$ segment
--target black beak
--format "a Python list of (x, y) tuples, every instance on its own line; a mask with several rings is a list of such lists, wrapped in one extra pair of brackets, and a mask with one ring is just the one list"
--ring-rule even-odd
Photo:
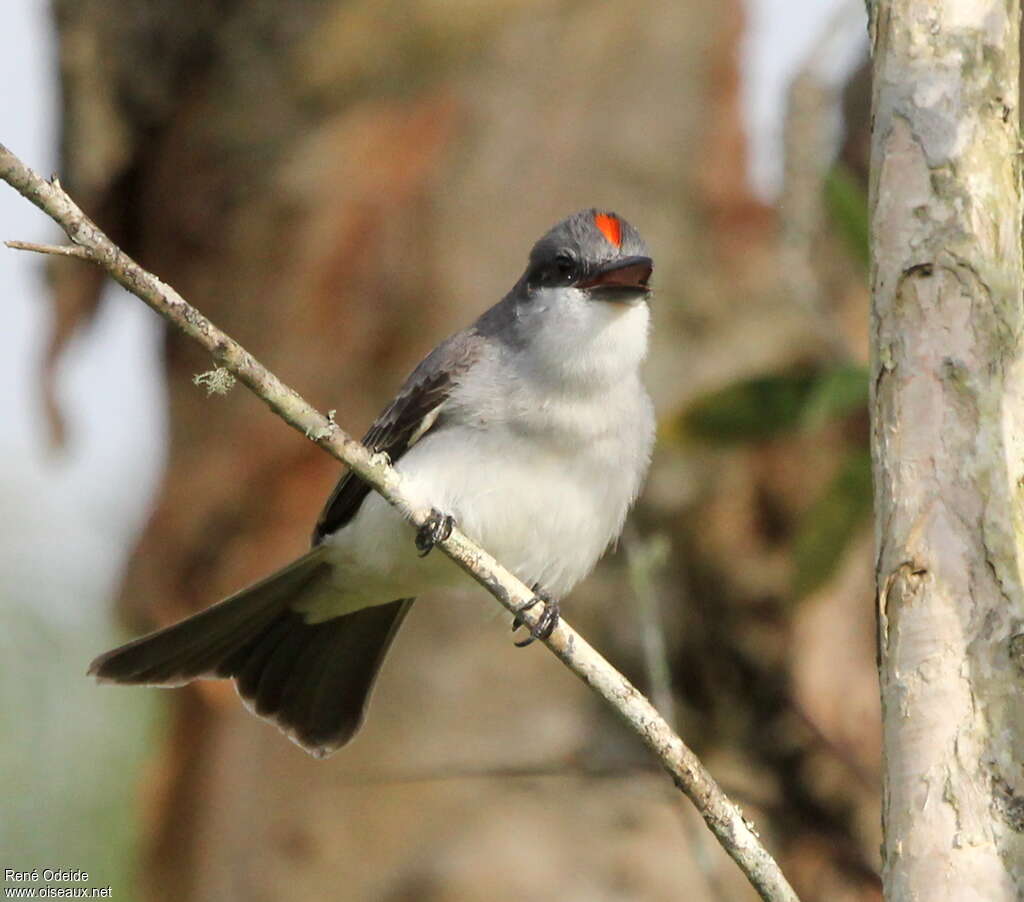
[(650, 289), (648, 285), (653, 269), (653, 261), (647, 256), (632, 256), (611, 261), (594, 270), (575, 286), (588, 291), (592, 298), (607, 301), (627, 301), (649, 293)]

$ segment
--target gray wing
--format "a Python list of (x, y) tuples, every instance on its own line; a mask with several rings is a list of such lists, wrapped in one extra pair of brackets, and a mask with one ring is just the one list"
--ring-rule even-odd
[[(459, 377), (470, 368), (479, 355), (481, 343), (485, 340), (475, 327), (456, 334), (440, 344), (422, 361), (405, 382), (394, 400), (378, 417), (361, 442), (373, 452), (386, 452), (394, 464), (414, 444), (436, 426), (441, 408)], [(328, 535), (343, 527), (352, 519), (371, 488), (350, 470), (344, 474), (326, 503), (313, 532), (312, 543), (315, 547)]]

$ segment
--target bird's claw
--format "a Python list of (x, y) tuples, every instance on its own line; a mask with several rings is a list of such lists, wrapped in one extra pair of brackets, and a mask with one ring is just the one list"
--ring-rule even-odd
[(437, 543), (445, 540), (450, 537), (455, 522), (453, 517), (440, 511), (435, 508), (417, 531), (415, 544), (420, 553), (419, 557), (426, 557)]
[(516, 647), (526, 647), (538, 639), (545, 640), (549, 638), (560, 621), (560, 609), (559, 602), (552, 598), (535, 584), (532, 588), (534, 595), (529, 601), (518, 607), (513, 620), (512, 627), (513, 632), (526, 624), (522, 614), (539, 604), (543, 604), (543, 610), (535, 623), (530, 629), (530, 635), (525, 639), (514, 643)]

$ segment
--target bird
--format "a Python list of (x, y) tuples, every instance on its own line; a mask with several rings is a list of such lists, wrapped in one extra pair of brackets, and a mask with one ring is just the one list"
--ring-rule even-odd
[[(417, 366), (362, 439), (368, 450), (386, 455), (402, 476), (409, 504), (405, 511), (394, 508), (350, 470), (343, 474), (314, 526), (310, 550), (263, 580), (190, 617), (98, 656), (87, 671), (101, 682), (173, 687), (201, 678), (233, 679), (244, 704), (318, 759), (328, 756), (350, 741), (363, 722), (373, 685), (392, 641), (417, 595), (471, 584), (463, 571), (430, 550), (457, 526), (533, 589), (531, 605), (543, 606), (523, 645), (549, 637), (559, 622), (559, 600), (584, 578), (619, 536), (648, 470), (655, 434), (655, 411), (640, 374), (649, 343), (652, 261), (639, 232), (617, 213), (591, 208), (572, 214), (549, 230), (533, 245), (525, 271), (507, 294), (469, 326), (441, 342)], [(431, 514), (414, 535), (404, 520), (417, 508)]]

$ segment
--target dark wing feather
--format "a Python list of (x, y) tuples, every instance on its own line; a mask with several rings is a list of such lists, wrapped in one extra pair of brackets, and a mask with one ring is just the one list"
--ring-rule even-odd
[[(362, 443), (373, 452), (385, 452), (394, 464), (418, 440), (437, 425), (428, 418), (437, 416), (437, 410), (447, 399), (455, 382), (478, 357), (482, 339), (475, 327), (455, 335), (439, 345), (410, 375), (394, 400), (379, 416), (363, 438)], [(313, 546), (319, 544), (323, 538), (346, 525), (355, 515), (371, 488), (350, 470), (342, 476), (319, 517), (312, 538)]]

